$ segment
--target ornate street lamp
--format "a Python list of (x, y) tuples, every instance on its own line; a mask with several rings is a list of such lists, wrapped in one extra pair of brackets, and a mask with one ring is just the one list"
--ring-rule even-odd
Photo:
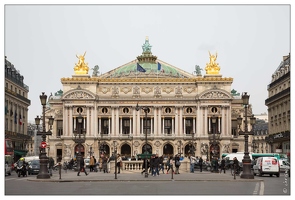
[[(253, 135), (254, 134), (251, 130), (249, 133), (248, 129), (247, 114), (249, 102), (249, 99), (250, 95), (247, 95), (247, 92), (244, 92), (242, 95), (243, 104), (245, 109), (245, 124), (244, 133), (242, 130), (240, 131), (239, 132), (240, 135), (244, 135), (245, 139), (245, 148), (244, 157), (242, 161), (243, 163), (243, 172), (240, 177), (246, 179), (254, 179), (254, 176), (252, 172), (251, 174), (251, 161), (248, 150), (248, 139), (249, 135)], [(255, 123), (256, 119), (253, 114), (250, 118), (250, 124), (253, 126)], [(240, 117), (236, 119), (239, 126), (242, 124), (242, 118)]]
[(115, 179), (117, 179), (117, 142), (115, 141), (113, 141), (114, 152), (115, 164)]
[[(76, 130), (74, 130), (74, 138), (72, 140), (76, 143), (78, 143), (78, 147), (77, 164), (77, 170), (80, 170), (81, 151), (81, 147), (84, 142), (85, 144), (85, 132), (82, 124), (83, 120), (83, 116), (82, 118), (81, 114), (83, 110), (80, 106), (77, 110), (79, 114), (78, 118), (77, 116), (78, 125)], [(83, 137), (80, 136), (83, 135)]]
[(141, 106), (141, 107), (138, 105), (138, 102), (136, 106), (136, 111), (139, 111), (141, 109), (145, 112), (145, 127), (144, 125), (145, 129), (145, 153), (144, 151), (145, 156), (144, 157), (146, 158), (145, 161), (145, 178), (148, 178), (148, 173), (147, 160), (147, 153), (148, 155), (147, 147), (148, 143), (147, 142), (147, 114), (149, 110), (149, 108), (145, 106)]
[[(51, 116), (50, 116), (48, 124), (49, 124), (50, 128), (46, 133), (45, 120), (45, 111), (47, 96), (43, 91), (41, 96), (40, 94), (40, 98), (42, 106), (42, 123), (43, 121), (42, 127), (42, 131), (39, 131), (39, 127), (41, 118), (40, 119), (38, 115), (35, 119), (35, 123), (37, 126), (37, 131), (38, 129), (37, 135), (41, 135), (42, 137), (42, 143), (46, 143), (46, 135), (52, 135), (52, 133), (51, 131), (54, 120), (55, 119)], [(48, 168), (47, 166), (48, 162), (48, 158), (46, 155), (46, 149), (45, 151), (46, 146), (41, 146), (40, 144), (40, 156), (39, 154), (40, 162), (40, 170), (38, 176), (37, 174), (37, 179), (50, 179), (50, 176), (48, 172)]]
[(216, 121), (217, 117), (215, 116), (213, 116), (212, 119), (212, 124), (213, 124), (212, 128), (213, 132), (211, 137), (209, 137), (210, 143), (211, 146), (212, 144), (213, 148), (213, 158), (216, 159), (217, 157), (217, 152), (218, 148), (216, 147), (218, 147), (220, 134), (218, 132), (217, 134)]

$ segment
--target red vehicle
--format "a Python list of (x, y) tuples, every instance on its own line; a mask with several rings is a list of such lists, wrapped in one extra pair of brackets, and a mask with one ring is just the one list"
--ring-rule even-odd
[(5, 141), (5, 155), (13, 155), (14, 153), (14, 151), (11, 139), (6, 138)]
[(11, 139), (6, 138), (5, 141), (5, 146), (4, 144), (5, 150), (5, 165), (6, 163), (9, 167), (10, 165), (13, 171), (13, 162), (14, 150)]

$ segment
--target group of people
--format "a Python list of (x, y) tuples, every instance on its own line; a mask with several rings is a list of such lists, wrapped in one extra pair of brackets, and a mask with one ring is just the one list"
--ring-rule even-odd
[[(166, 162), (165, 164), (164, 162), (164, 157), (163, 155), (159, 157), (157, 153), (156, 155), (152, 155), (150, 159), (145, 158), (143, 159), (142, 170), (141, 174), (146, 173), (144, 172), (149, 173), (153, 176), (159, 176), (160, 174), (160, 172), (161, 170), (164, 175), (165, 173), (165, 166), (166, 164), (167, 168), (166, 173), (168, 174), (171, 168), (173, 174), (180, 174), (179, 172), (179, 168), (181, 164), (180, 160), (180, 156), (178, 153), (175, 157), (171, 156), (170, 156)], [(173, 166), (175, 166), (175, 170), (174, 172)], [(146, 167), (148, 171), (147, 172), (145, 171)]]

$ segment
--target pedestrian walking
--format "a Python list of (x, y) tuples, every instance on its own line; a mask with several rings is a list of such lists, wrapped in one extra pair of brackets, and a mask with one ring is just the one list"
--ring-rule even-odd
[(158, 156), (158, 154), (156, 154), (153, 158), (153, 165), (151, 163), (151, 166), (153, 166), (152, 172), (152, 175), (155, 176), (159, 176), (159, 170), (160, 160)]
[(107, 155), (106, 157), (105, 155), (102, 159), (102, 169), (104, 173), (108, 173), (107, 165), (108, 159)]
[(175, 157), (175, 165), (176, 171), (175, 169), (175, 174), (181, 174), (179, 172), (179, 168), (181, 164), (180, 161), (180, 156), (177, 154)]
[(49, 160), (49, 172), (50, 176), (52, 176), (52, 172), (54, 164), (54, 161), (52, 157), (50, 157)]
[(77, 174), (77, 176), (80, 176), (80, 172), (84, 172), (87, 177), (88, 173), (86, 172), (84, 158), (83, 156), (80, 160), (80, 168)]
[[(168, 166), (167, 173), (168, 174), (170, 169), (172, 168), (173, 168), (173, 158), (171, 155), (167, 162), (167, 168)], [(174, 170), (172, 169), (172, 173), (174, 173)]]
[(220, 168), (220, 174), (222, 171), (223, 170), (225, 174), (225, 159), (224, 157), (221, 161)]
[(160, 162), (159, 167), (159, 171), (162, 171), (164, 175), (164, 165), (163, 160), (164, 162), (164, 158), (163, 154), (160, 158), (159, 156), (159, 164)]
[(117, 154), (117, 166), (116, 166), (118, 170), (118, 174), (120, 174), (120, 170), (122, 166), (122, 159), (120, 155), (121, 154)]
[(190, 162), (190, 173), (194, 173), (194, 167), (197, 160), (196, 157), (195, 157), (192, 155), (191, 154), (189, 158)]
[(94, 167), (95, 161), (94, 163), (94, 158), (92, 155), (90, 158), (89, 164), (90, 172), (93, 172), (94, 171)]
[(147, 172), (150, 167), (150, 163), (148, 159), (146, 158), (143, 159), (142, 169), (143, 171), (141, 173), (142, 175), (145, 171), (145, 162), (147, 162)]
[(200, 172), (202, 172), (203, 162), (203, 160), (201, 156), (200, 155), (199, 164), (200, 168)]

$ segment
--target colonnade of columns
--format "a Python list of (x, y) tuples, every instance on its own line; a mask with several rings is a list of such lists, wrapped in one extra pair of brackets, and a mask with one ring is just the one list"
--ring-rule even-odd
[[(193, 123), (192, 127), (196, 137), (208, 136), (211, 130), (210, 117), (212, 117), (212, 113), (208, 113), (208, 105), (197, 105), (195, 115), (189, 114), (185, 114), (182, 106), (175, 106), (175, 114), (163, 113), (163, 106), (150, 106), (151, 113), (147, 113), (147, 117), (150, 121), (150, 134), (156, 136), (165, 135), (164, 124), (165, 119), (171, 120), (171, 135), (180, 136), (186, 134), (186, 124), (185, 126), (186, 119), (190, 119)], [(108, 118), (108, 134), (112, 136), (118, 136), (123, 134), (122, 129), (123, 131), (122, 115), (120, 115), (120, 111), (121, 107), (117, 106), (111, 106), (110, 111), (110, 115), (106, 116), (98, 116), (98, 109), (94, 108), (98, 106), (88, 105), (83, 105), (83, 111), (82, 115), (84, 118), (84, 122), (83, 126), (86, 131), (86, 136), (98, 137), (101, 132), (102, 122), (102, 118)], [(64, 105), (63, 118), (64, 136), (71, 136), (76, 127), (76, 118), (79, 114), (74, 110), (80, 106)], [(139, 135), (144, 134), (145, 114), (143, 110), (136, 111), (135, 106), (131, 109), (131, 115), (126, 117), (129, 117), (130, 129), (128, 134)], [(230, 136), (231, 132), (231, 107), (226, 105), (221, 107), (220, 112), (217, 116), (218, 132), (226, 136)]]

